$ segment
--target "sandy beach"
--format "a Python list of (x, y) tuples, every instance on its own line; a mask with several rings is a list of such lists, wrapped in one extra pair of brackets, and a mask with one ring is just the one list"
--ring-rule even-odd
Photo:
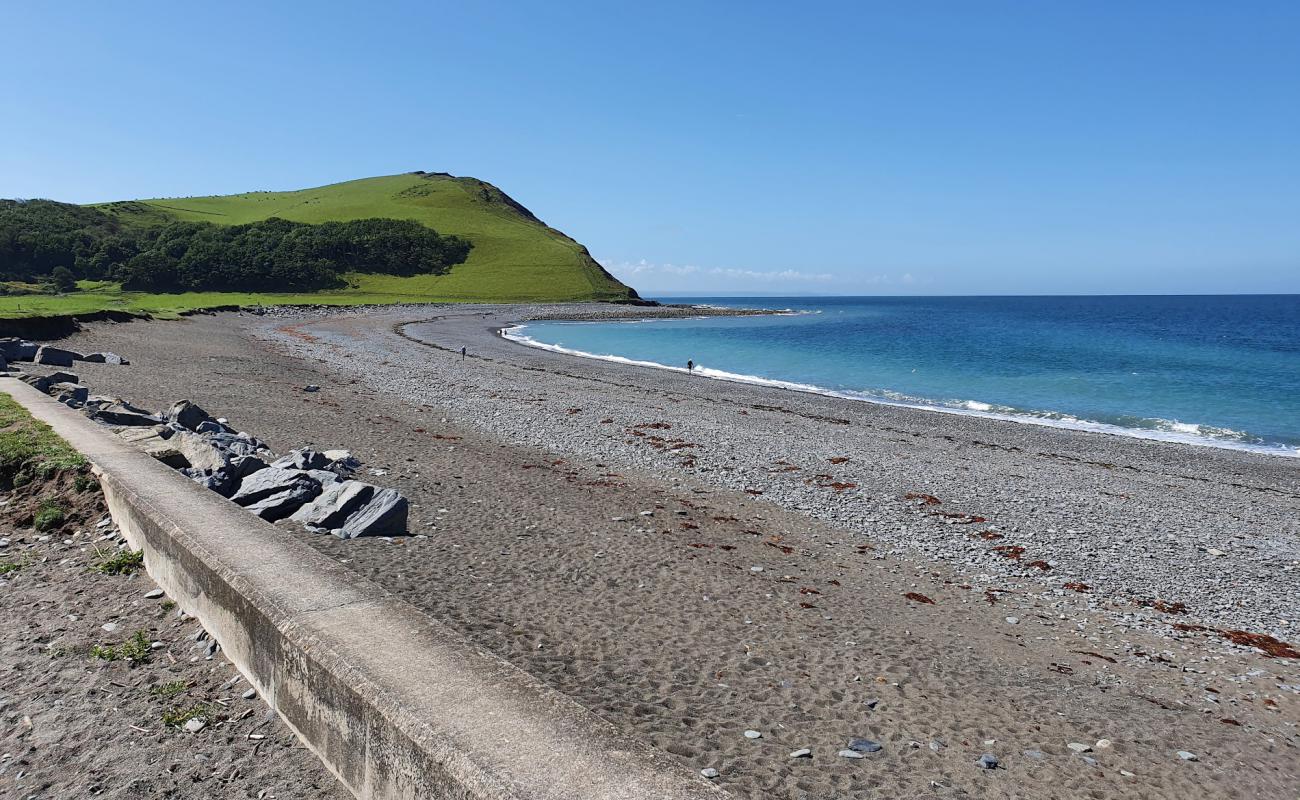
[[(1300, 662), (1286, 642), (1300, 641), (1300, 460), (1051, 428), (851, 401), (555, 354), (503, 339), (498, 329), (518, 320), (628, 314), (627, 307), (425, 307), (353, 312), (197, 316), (184, 321), (92, 325), (66, 342), (73, 349), (119, 351), (132, 366), (77, 365), (91, 389), (158, 409), (185, 397), (283, 450), (307, 445), (350, 448), (376, 483), (400, 489), (412, 501), (411, 537), (344, 541), (302, 533), (313, 545), (609, 719), (696, 768), (718, 769), (717, 784), (739, 797), (816, 799), (883, 797), (1292, 797), (1300, 784)], [(838, 756), (851, 737), (882, 745), (861, 759)], [(975, 765), (983, 753), (997, 756), (997, 770)]]

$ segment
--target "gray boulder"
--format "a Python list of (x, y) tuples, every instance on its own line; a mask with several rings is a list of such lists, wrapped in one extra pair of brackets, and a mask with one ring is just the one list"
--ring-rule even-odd
[(315, 480), (323, 486), (327, 486), (341, 482), (345, 480), (330, 470), (300, 470), (301, 474), (305, 475)]
[(181, 470), (197, 483), (206, 488), (228, 498), (232, 496), (239, 484), (238, 480), (225, 469), (220, 469), (210, 473), (192, 469)]
[(80, 379), (75, 374), (57, 371), (49, 375), (45, 376), (30, 374), (21, 375), (19, 379), (41, 392), (48, 392), (53, 385), (61, 383), (78, 384)]
[(93, 353), (85, 355), (82, 360), (92, 363), (103, 363), (113, 365), (130, 365), (129, 361), (121, 356), (111, 352), (103, 352), (101, 353)]
[(340, 538), (348, 539), (366, 536), (400, 535), (407, 532), (408, 500), (391, 488), (376, 489), (370, 499), (360, 508), (348, 517), (342, 526), (333, 532)]
[(195, 431), (201, 423), (213, 419), (210, 415), (199, 406), (187, 400), (181, 400), (175, 404), (163, 414), (164, 419), (190, 431)]
[(323, 451), (323, 455), (330, 462), (327, 468), (342, 476), (346, 477), (352, 473), (361, 466), (361, 462), (351, 454), (349, 450), (343, 449), (333, 449)]
[(242, 455), (255, 455), (265, 459), (272, 459), (273, 455), (259, 440), (244, 433), (233, 433), (220, 432), (203, 434), (217, 446), (229, 452), (232, 457)]
[(59, 383), (51, 387), (50, 392), (58, 401), (75, 408), (81, 407), (89, 397), (88, 388), (80, 385), (69, 383)]
[(187, 460), (192, 467), (209, 472), (223, 469), (229, 466), (231, 457), (229, 453), (208, 437), (187, 431), (178, 431), (169, 441)]
[(241, 480), (249, 475), (266, 468), (268, 466), (266, 461), (255, 455), (236, 455), (231, 458), (229, 470), (237, 478)]
[(324, 454), (307, 448), (301, 448), (293, 451), (272, 463), (271, 466), (276, 468), (302, 470), (317, 470), (327, 468), (330, 463)]
[(316, 528), (331, 529), (342, 528), (349, 516), (355, 513), (373, 497), (376, 487), (359, 481), (344, 481), (324, 486), (321, 494), (293, 514), (291, 519)]
[(209, 419), (199, 423), (195, 430), (199, 434), (215, 434), (219, 433), (230, 434), (236, 433), (234, 429), (225, 424), (213, 419)]
[(24, 340), (11, 337), (7, 338), (0, 338), (0, 355), (10, 361), (32, 361), (39, 347), (34, 343)]
[(35, 363), (53, 366), (60, 366), (71, 367), (75, 361), (82, 360), (83, 356), (75, 352), (47, 345), (42, 345), (37, 350), (33, 359)]
[(231, 497), (233, 501), (268, 521), (274, 521), (288, 516), (319, 494), (321, 490), (319, 483), (298, 471), (269, 467), (255, 472), (243, 480), (239, 488)]
[(111, 425), (144, 425), (153, 426), (162, 423), (161, 418), (123, 401), (119, 400), (108, 404), (94, 407), (87, 403), (87, 415), (93, 419)]

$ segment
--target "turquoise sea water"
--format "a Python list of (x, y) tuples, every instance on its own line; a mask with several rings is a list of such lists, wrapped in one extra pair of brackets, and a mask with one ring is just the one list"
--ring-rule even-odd
[(935, 298), (666, 298), (666, 302), (789, 309), (790, 315), (603, 323), (535, 322), (507, 333), (526, 343), (593, 356), (682, 369), (691, 358), (702, 376), (781, 385), (870, 401), (902, 404), (1062, 426), (1300, 456), (1300, 295), (1272, 296), (957, 297)]

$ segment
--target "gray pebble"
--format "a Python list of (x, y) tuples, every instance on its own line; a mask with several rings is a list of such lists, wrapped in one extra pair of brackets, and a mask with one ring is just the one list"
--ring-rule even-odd
[(1185, 750), (1181, 751), (1177, 751), (1177, 754), (1180, 759), (1193, 762), (1199, 761), (1199, 757), (1194, 753)]
[(113, 622), (109, 622), (102, 625), (101, 627), (105, 632), (112, 633), (116, 632), (120, 627), (118, 623)]
[(184, 731), (191, 733), (197, 733), (206, 727), (206, 722), (198, 718), (194, 718), (187, 721), (184, 725)]
[(744, 733), (745, 738), (752, 739), (757, 739), (762, 738), (762, 733), (756, 730), (746, 730)]
[(257, 695), (257, 690), (250, 688), (241, 694), (243, 699), (254, 699)]
[(980, 768), (987, 769), (996, 769), (999, 765), (999, 760), (995, 755), (987, 753), (981, 756), (977, 763)]
[(145, 593), (144, 597), (147, 599), (155, 599), (160, 598), (164, 596), (164, 591), (161, 589), (155, 589)]
[(853, 738), (848, 741), (847, 748), (854, 751), (862, 753), (872, 753), (880, 751), (883, 747), (883, 745), (875, 741), (863, 738)]
[(864, 753), (851, 749), (842, 749), (837, 754), (841, 758), (860, 759), (865, 758)]
[(789, 757), (793, 759), (804, 758), (811, 758), (813, 752), (808, 748), (801, 748), (790, 753)]
[(1044, 754), (1040, 751), (1036, 750), (1024, 750), (1023, 753), (1026, 757), (1037, 760), (1040, 760), (1044, 758)]
[(719, 774), (718, 770), (714, 768), (705, 768), (701, 770), (701, 775), (706, 778), (711, 779), (717, 778)]
[(1015, 625), (1019, 624), (1020, 620), (1018, 617), (1012, 616), (1005, 617), (1008, 624)]

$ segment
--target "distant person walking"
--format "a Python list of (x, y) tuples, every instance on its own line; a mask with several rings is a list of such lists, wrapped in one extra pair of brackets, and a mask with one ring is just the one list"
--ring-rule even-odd
[(688, 369), (688, 373), (693, 374), (694, 365), (693, 360), (688, 360), (687, 365)]
[(460, 348), (460, 353), (462, 357), (462, 361), (464, 361), (466, 357), (466, 347), (462, 346), (461, 350)]

